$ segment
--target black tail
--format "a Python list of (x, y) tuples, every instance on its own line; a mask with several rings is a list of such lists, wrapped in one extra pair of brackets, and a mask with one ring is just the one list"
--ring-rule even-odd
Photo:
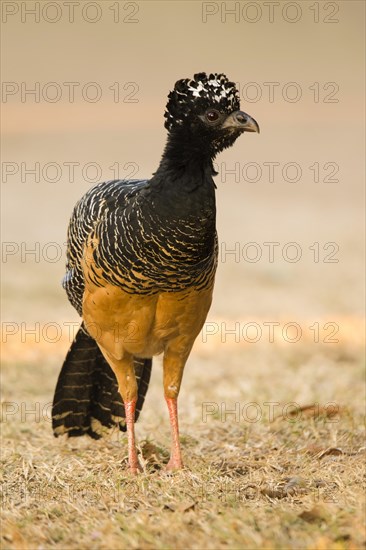
[[(117, 425), (121, 431), (126, 431), (125, 418), (125, 409), (119, 392), (116, 378), (114, 373), (102, 354), (95, 340), (86, 333), (85, 329), (81, 326), (68, 352), (59, 376), (55, 392), (52, 411), (52, 423), (55, 437), (66, 434), (71, 437), (87, 434), (93, 438), (98, 439), (103, 435), (103, 427), (110, 428)], [(138, 385), (138, 396), (135, 419), (137, 420), (144, 402), (150, 378), (152, 365), (152, 359), (136, 359), (134, 361), (135, 372)]]

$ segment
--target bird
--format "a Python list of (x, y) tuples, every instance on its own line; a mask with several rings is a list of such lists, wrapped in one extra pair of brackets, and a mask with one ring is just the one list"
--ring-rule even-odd
[(179, 437), (177, 401), (185, 365), (193, 345), (205, 322), (212, 300), (218, 253), (218, 240), (216, 226), (215, 176), (214, 161), (218, 153), (232, 145), (243, 132), (259, 132), (259, 125), (251, 116), (240, 110), (240, 95), (236, 84), (228, 79), (224, 73), (201, 73), (177, 81), (169, 94), (164, 115), (167, 140), (159, 165), (150, 179), (130, 180), (112, 180), (94, 185), (75, 205), (68, 227), (66, 272), (62, 284), (72, 305), (82, 318), (82, 323), (68, 352), (57, 381), (52, 408), (53, 433), (57, 437), (65, 434), (71, 437), (86, 435), (98, 439), (115, 427), (127, 432), (128, 464), (130, 473), (136, 474), (142, 469), (137, 453), (135, 435), (135, 423), (141, 411), (150, 380), (153, 357), (163, 353), (163, 385), (171, 429), (171, 454), (166, 467), (168, 471), (184, 468)]

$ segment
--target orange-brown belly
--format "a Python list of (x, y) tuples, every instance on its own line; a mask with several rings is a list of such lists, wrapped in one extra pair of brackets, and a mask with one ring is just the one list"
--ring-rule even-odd
[(179, 352), (188, 353), (204, 323), (211, 303), (212, 295), (212, 288), (199, 291), (190, 289), (180, 292), (156, 294), (152, 296), (132, 295), (125, 292), (116, 286), (92, 287), (88, 285), (85, 290), (83, 302), (83, 316), (86, 327), (89, 332), (106, 351), (117, 359), (121, 359), (127, 354), (140, 357), (150, 357), (160, 354), (173, 342)]

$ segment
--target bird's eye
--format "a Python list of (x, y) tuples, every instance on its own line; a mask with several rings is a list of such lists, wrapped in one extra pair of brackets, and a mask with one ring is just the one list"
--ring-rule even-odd
[(206, 112), (206, 117), (209, 122), (214, 122), (218, 120), (220, 116), (220, 114), (218, 111), (214, 110), (210, 110)]

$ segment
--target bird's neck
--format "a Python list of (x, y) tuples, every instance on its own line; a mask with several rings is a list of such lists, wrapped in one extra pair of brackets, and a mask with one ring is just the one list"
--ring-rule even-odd
[(214, 173), (211, 157), (206, 155), (193, 144), (190, 146), (185, 140), (172, 140), (170, 135), (159, 166), (149, 183), (149, 201), (153, 204), (153, 208), (161, 223), (168, 230), (174, 231), (179, 230), (180, 238), (187, 241), (185, 246), (190, 247), (192, 257), (200, 259), (213, 249), (216, 229), (215, 184), (212, 177)]
[(191, 136), (187, 135), (183, 131), (174, 133), (169, 135), (160, 164), (150, 183), (164, 187), (164, 189), (171, 188), (178, 192), (185, 193), (189, 193), (196, 192), (201, 195), (214, 195), (215, 186), (212, 177), (215, 173), (213, 166), (213, 156), (209, 150), (206, 143), (191, 139)]

